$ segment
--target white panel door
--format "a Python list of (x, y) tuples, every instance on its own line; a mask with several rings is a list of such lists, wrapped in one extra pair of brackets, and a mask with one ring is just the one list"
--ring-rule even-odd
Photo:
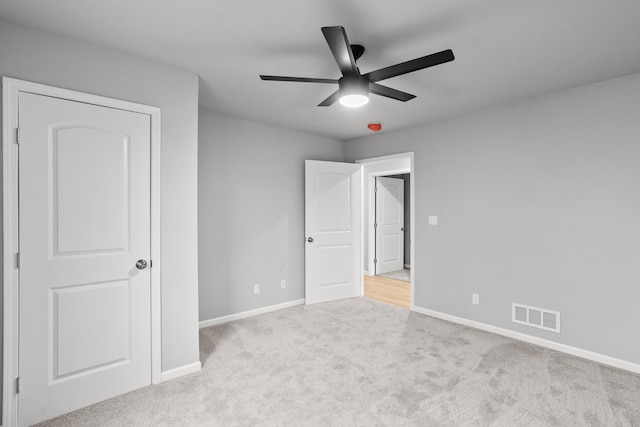
[(150, 115), (143, 114), (22, 92), (19, 98), (19, 124), (21, 139), (19, 150), (20, 257), (19, 354), (20, 391), (19, 396), (19, 425), (29, 425), (126, 392), (151, 383), (150, 324), (150, 268), (136, 268), (137, 260), (150, 260)]
[(404, 269), (404, 180), (396, 178), (376, 177), (376, 254), (376, 275)]
[(306, 236), (305, 265), (305, 301), (309, 304), (361, 296), (362, 281), (361, 232), (361, 165), (344, 163), (305, 160), (305, 232)]

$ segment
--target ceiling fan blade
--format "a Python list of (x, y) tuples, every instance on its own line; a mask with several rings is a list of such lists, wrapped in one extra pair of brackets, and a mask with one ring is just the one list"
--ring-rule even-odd
[(260, 79), (267, 81), (276, 81), (297, 82), (320, 83), (330, 83), (337, 84), (339, 80), (335, 79), (308, 78), (300, 77), (273, 76), (269, 75), (260, 75)]
[(358, 76), (360, 75), (344, 28), (340, 26), (335, 26), (333, 27), (322, 27), (322, 31), (333, 55), (343, 76)]
[(369, 91), (374, 94), (379, 95), (401, 101), (405, 102), (412, 99), (417, 96), (411, 94), (394, 89), (375, 83), (369, 82)]
[(369, 77), (371, 82), (375, 82), (415, 71), (437, 65), (451, 61), (455, 59), (452, 51), (450, 49), (432, 54), (412, 60), (374, 71), (366, 74), (365, 76)]
[(319, 104), (317, 105), (320, 106), (324, 106), (322, 107), (330, 106), (336, 102), (340, 97), (339, 95), (339, 91), (336, 91), (326, 99)]

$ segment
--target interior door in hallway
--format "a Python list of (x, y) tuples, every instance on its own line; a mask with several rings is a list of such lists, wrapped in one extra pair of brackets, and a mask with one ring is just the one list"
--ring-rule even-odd
[(20, 227), (19, 370), (20, 384), (18, 421), (20, 425), (29, 425), (129, 391), (151, 383), (150, 273), (148, 265), (150, 253), (150, 115), (28, 93), (19, 93), (19, 183)]
[(360, 296), (362, 292), (362, 265), (361, 246), (362, 242), (361, 219), (361, 165), (356, 164), (305, 160), (305, 301), (309, 304)]
[(375, 220), (376, 240), (376, 250), (375, 273), (380, 274), (404, 269), (404, 180), (396, 178), (376, 177), (376, 216)]

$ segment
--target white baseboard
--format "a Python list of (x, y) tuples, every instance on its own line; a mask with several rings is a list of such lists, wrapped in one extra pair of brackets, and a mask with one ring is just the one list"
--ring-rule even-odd
[(162, 382), (171, 380), (191, 373), (198, 372), (201, 368), (201, 362), (200, 361), (190, 364), (186, 365), (176, 368), (165, 371), (162, 372), (161, 377)]
[(363, 275), (370, 276), (372, 275), (367, 271), (363, 271)]
[(202, 328), (227, 323), (232, 321), (246, 318), (287, 308), (298, 305), (301, 305), (305, 303), (305, 298), (279, 304), (229, 315), (207, 320), (201, 321), (199, 323), (199, 327)]
[(411, 265), (409, 264), (404, 264), (404, 268), (409, 269), (411, 268)]
[(420, 307), (415, 306), (411, 309), (418, 313), (482, 330), (544, 347), (600, 363), (632, 372), (640, 374), (640, 364), (635, 363), (615, 358), (597, 353), (544, 339), (502, 328), (467, 319), (443, 313)]

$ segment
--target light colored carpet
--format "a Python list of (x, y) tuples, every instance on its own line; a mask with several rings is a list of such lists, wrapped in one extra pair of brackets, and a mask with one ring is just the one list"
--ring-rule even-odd
[(380, 276), (403, 281), (408, 282), (410, 282), (410, 269), (406, 269), (400, 270), (398, 270), (381, 274), (378, 275)]
[(200, 330), (202, 372), (126, 394), (46, 422), (50, 426), (158, 426), (167, 425), (204, 426), (513, 426), (640, 426), (640, 376), (546, 349), (436, 319), (364, 298), (291, 308)]

